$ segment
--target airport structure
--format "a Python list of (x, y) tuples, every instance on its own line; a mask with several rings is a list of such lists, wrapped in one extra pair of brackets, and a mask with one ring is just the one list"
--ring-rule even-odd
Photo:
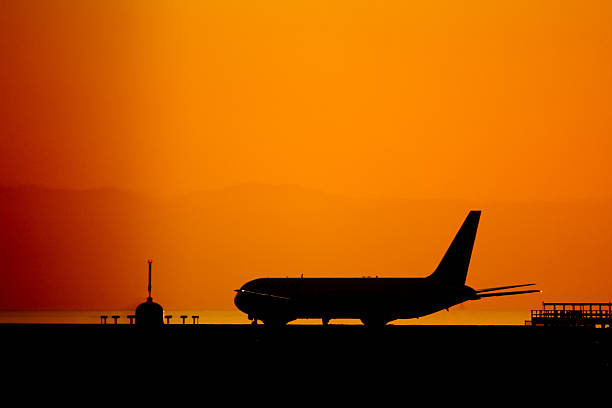
[(148, 259), (148, 293), (147, 301), (141, 304), (136, 308), (135, 317), (136, 325), (145, 326), (163, 326), (163, 307), (157, 303), (153, 302), (151, 295), (151, 268), (152, 260)]
[(543, 308), (539, 310), (531, 310), (531, 320), (524, 323), (527, 325), (545, 327), (591, 327), (612, 328), (612, 302), (606, 303), (543, 303)]

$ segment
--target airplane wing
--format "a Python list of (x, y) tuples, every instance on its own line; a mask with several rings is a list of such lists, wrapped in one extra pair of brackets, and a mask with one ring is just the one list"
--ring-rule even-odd
[(531, 286), (535, 285), (535, 283), (531, 283), (529, 284), (523, 284), (506, 286), (490, 288), (476, 290), (476, 293), (490, 292), (505, 289), (516, 288), (520, 287)]
[(520, 294), (542, 292), (541, 290), (524, 290), (522, 291), (501, 292), (493, 293), (477, 294), (478, 298), (487, 297), (500, 296), (515, 295)]
[(236, 289), (235, 292), (242, 293), (250, 294), (252, 295), (268, 297), (284, 300), (291, 300), (290, 298), (276, 295), (269, 294), (267, 293), (257, 292), (246, 290), (240, 289)]

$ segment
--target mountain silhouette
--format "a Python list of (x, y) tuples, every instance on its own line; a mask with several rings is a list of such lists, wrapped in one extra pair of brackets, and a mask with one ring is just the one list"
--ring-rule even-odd
[(0, 309), (132, 309), (146, 297), (147, 258), (155, 259), (153, 297), (169, 309), (233, 309), (233, 290), (257, 276), (426, 276), (434, 270), (462, 220), (471, 208), (483, 211), (467, 281), (474, 288), (505, 282), (537, 282), (546, 297), (497, 300), (487, 301), (487, 307), (536, 307), (540, 301), (608, 301), (612, 256), (607, 248), (612, 240), (612, 219), (610, 201), (587, 200), (567, 202), (476, 202), (445, 200), (382, 199), (346, 197), (297, 186), (250, 183), (223, 189), (200, 191), (164, 200), (118, 189), (64, 190), (35, 187), (0, 187)]

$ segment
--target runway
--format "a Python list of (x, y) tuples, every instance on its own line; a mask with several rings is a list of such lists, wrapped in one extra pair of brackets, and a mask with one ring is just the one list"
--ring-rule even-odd
[(301, 362), (297, 365), (303, 367), (358, 363), (372, 367), (408, 366), (413, 367), (476, 367), (480, 369), (506, 367), (528, 367), (532, 369), (609, 369), (612, 354), (611, 329), (571, 328), (550, 328), (515, 326), (387, 326), (375, 329), (354, 325), (291, 325), (277, 329), (247, 325), (168, 325), (155, 329), (144, 329), (134, 325), (28, 324), (2, 324), (0, 330), (5, 349), (14, 351), (15, 355), (38, 360), (45, 359), (121, 365), (130, 360), (146, 359), (156, 364), (185, 365), (226, 365), (240, 364), (295, 367), (286, 361)]

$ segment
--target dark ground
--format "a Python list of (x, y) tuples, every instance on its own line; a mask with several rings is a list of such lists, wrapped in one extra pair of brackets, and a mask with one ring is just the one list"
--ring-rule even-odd
[(149, 384), (161, 394), (213, 392), (221, 388), (245, 392), (302, 393), (328, 390), (355, 395), (377, 395), (391, 391), (440, 393), (437, 397), (449, 397), (448, 384), (462, 384), (459, 389), (481, 392), (495, 387), (521, 393), (521, 389), (531, 389), (553, 379), (557, 389), (565, 392), (604, 373), (608, 376), (612, 353), (612, 329), (551, 328), (512, 326), (387, 326), (377, 329), (360, 326), (331, 325), (327, 327), (310, 325), (292, 325), (278, 329), (246, 325), (173, 325), (147, 330), (131, 325), (5, 325), (0, 325), (3, 353), (3, 370), (15, 374), (18, 383), (42, 382), (55, 388), (87, 390), (88, 395), (98, 390), (105, 396), (142, 384)]
[(376, 329), (355, 325), (331, 325), (327, 327), (312, 325), (291, 325), (282, 328), (270, 329), (263, 326), (237, 325), (169, 325), (156, 329), (143, 329), (132, 325), (28, 324), (0, 324), (0, 334), (6, 351), (14, 356), (87, 360), (93, 362), (103, 360), (118, 361), (142, 357), (161, 363), (174, 360), (199, 361), (226, 361), (293, 360), (307, 357), (306, 364), (337, 360), (359, 360), (369, 363), (421, 364), (428, 365), (464, 364), (481, 367), (524, 364), (536, 367), (558, 367), (605, 368), (611, 363), (612, 330), (583, 328), (552, 328), (513, 326), (387, 326)]

